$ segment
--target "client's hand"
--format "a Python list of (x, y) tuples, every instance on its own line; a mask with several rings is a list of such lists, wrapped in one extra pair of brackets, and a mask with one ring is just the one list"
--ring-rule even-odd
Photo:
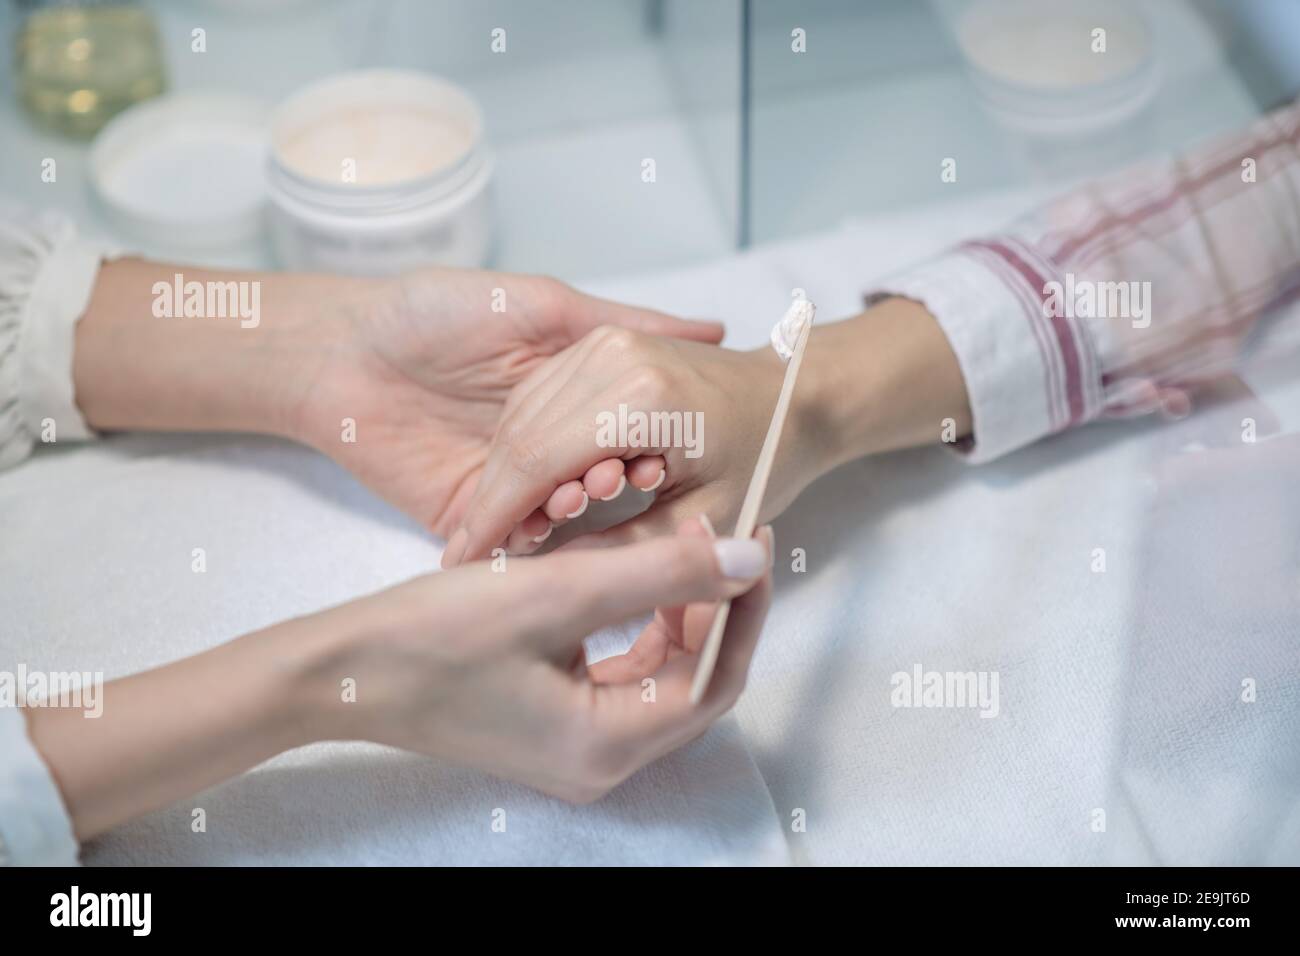
[[(631, 486), (656, 492), (654, 508), (616, 528), (584, 541), (611, 545), (669, 532), (688, 515), (706, 514), (721, 534), (733, 527), (780, 390), (785, 367), (771, 349), (739, 352), (695, 342), (667, 339), (620, 328), (602, 328), (540, 367), (510, 395), (491, 453), (461, 527), (451, 539), (443, 559), (445, 568), (483, 557), (500, 545), (517, 554), (537, 549), (553, 527), (584, 508), (587, 495), (602, 498)], [(777, 515), (823, 470), (822, 456), (801, 430), (805, 423), (797, 410), (785, 430), (760, 521)]]
[[(656, 491), (653, 505), (642, 514), (611, 529), (579, 538), (577, 543), (607, 546), (670, 532), (686, 515), (707, 515), (722, 534), (733, 528), (780, 390), (785, 367), (768, 347), (745, 354), (695, 342), (658, 338), (625, 329), (601, 329), (535, 370), (510, 396), (479, 486), (443, 557), (444, 568), (483, 557), (501, 544), (514, 551), (536, 550), (554, 525), (563, 523), (585, 499), (625, 487), (617, 480), (627, 468), (627, 485)], [(964, 380), (944, 332), (919, 302), (886, 298), (851, 319), (816, 326), (810, 339), (759, 519), (772, 520), (813, 480), (836, 466), (865, 455), (968, 435), (973, 425)]]

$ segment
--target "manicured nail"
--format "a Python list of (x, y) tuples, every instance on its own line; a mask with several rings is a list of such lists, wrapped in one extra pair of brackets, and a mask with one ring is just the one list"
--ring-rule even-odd
[(697, 518), (712, 539), (718, 537), (711, 522), (706, 513), (701, 513)]
[(548, 529), (542, 534), (533, 538), (532, 542), (539, 544), (547, 540), (554, 530), (554, 525), (548, 522)]
[(448, 541), (441, 558), (441, 568), (446, 569), (457, 567), (463, 557), (467, 545), (468, 533), (466, 529), (462, 527), (457, 530)]
[(566, 519), (574, 519), (585, 513), (589, 505), (590, 499), (588, 493), (583, 491), (582, 503), (577, 510), (567, 515), (566, 514)]
[(613, 493), (608, 496), (601, 499), (603, 501), (611, 501), (618, 497), (623, 491), (627, 484), (626, 475), (621, 475), (617, 486)]
[(652, 492), (662, 485), (666, 478), (666, 467), (662, 468), (656, 481), (650, 486), (641, 490), (647, 493)]
[(748, 580), (759, 576), (765, 571), (768, 559), (767, 551), (761, 542), (754, 539), (738, 539), (732, 538), (718, 540), (714, 546), (716, 556), (723, 574), (727, 578)]

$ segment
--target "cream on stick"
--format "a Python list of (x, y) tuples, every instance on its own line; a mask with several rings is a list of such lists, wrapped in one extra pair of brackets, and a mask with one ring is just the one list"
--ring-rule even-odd
[[(772, 331), (771, 339), (773, 347), (787, 365), (780, 393), (745, 497), (740, 510), (733, 537), (745, 540), (753, 535), (790, 404), (797, 377), (816, 312), (815, 305), (803, 298), (796, 300)], [(731, 606), (729, 599), (720, 604), (704, 644), (694, 673), (690, 696), (691, 704), (698, 704), (706, 691), (716, 663)]]

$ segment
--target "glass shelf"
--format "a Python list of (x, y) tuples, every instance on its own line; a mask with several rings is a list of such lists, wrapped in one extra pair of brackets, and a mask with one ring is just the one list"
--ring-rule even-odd
[[(272, 104), (316, 77), (365, 66), (411, 67), (446, 75), (482, 102), (496, 159), (494, 266), (580, 278), (680, 267), (731, 253), (740, 247), (818, 232), (901, 209), (980, 196), (1061, 188), (1152, 152), (1181, 148), (1213, 132), (1239, 126), (1300, 88), (1300, 5), (1288, 0), (1134, 0), (1126, 5), (1146, 18), (1155, 73), (1149, 103), (1135, 118), (1070, 142), (1027, 134), (990, 109), (959, 26), (981, 4), (1016, 0), (294, 0), (258, 3), (197, 1), (148, 4), (158, 20), (171, 90), (211, 88), (256, 95)], [(83, 185), (86, 147), (33, 129), (10, 94), (0, 102), (0, 178), (7, 198), (63, 209), (93, 229), (108, 230)], [(215, 259), (213, 265), (271, 265), (265, 247)], [(60, 188), (41, 183), (38, 171), (43, 156), (60, 158)], [(207, 53), (190, 53), (190, 31), (200, 25), (207, 31)], [(957, 183), (941, 180), (940, 162), (956, 159)], [(505, 29), (506, 51), (492, 52), (492, 30)], [(792, 49), (794, 30), (804, 31), (806, 52)], [(14, 8), (5, 4), (6, 35), (14, 33)], [(642, 181), (646, 159), (654, 159), (655, 182)]]

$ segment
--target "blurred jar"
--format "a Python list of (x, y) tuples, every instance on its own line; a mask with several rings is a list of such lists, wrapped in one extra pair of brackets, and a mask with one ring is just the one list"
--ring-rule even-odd
[(288, 269), (382, 276), (429, 265), (481, 267), (488, 257), (491, 241), (490, 187), (494, 161), (486, 141), (481, 109), (469, 93), (443, 78), (412, 70), (367, 69), (342, 73), (313, 82), (281, 104), (271, 118), (271, 154), (268, 170), (271, 238), (280, 263)]
[(1074, 147), (1079, 142), (1136, 133), (1129, 124), (1139, 118), (1158, 90), (1160, 75), (1144, 4), (1126, 0), (931, 0), (934, 7), (951, 30), (980, 104), (1002, 126), (1042, 142), (1062, 142)]
[(22, 17), (17, 36), (16, 70), (19, 98), (27, 110), (38, 123), (69, 136), (90, 137), (109, 119), (133, 103), (161, 94), (166, 83), (158, 34), (152, 15), (139, 4), (96, 0), (16, 0)]

